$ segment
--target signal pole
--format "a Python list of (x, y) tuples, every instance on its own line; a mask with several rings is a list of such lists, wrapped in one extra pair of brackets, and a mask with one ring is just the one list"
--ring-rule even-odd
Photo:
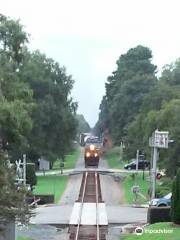
[(137, 150), (136, 157), (136, 174), (138, 170), (139, 156), (139, 150)]
[(152, 199), (155, 198), (156, 181), (156, 173), (157, 163), (158, 149), (159, 148), (155, 147), (153, 149), (153, 159), (152, 174), (152, 195), (151, 197)]

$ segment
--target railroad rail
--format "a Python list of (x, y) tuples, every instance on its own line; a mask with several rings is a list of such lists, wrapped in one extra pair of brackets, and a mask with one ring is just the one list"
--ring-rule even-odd
[(82, 182), (78, 199), (74, 206), (73, 212), (71, 217), (69, 231), (70, 235), (69, 240), (106, 240), (107, 224), (107, 217), (105, 211), (105, 205), (102, 200), (101, 190), (100, 185), (99, 173), (95, 172), (88, 172), (88, 171), (83, 174)]

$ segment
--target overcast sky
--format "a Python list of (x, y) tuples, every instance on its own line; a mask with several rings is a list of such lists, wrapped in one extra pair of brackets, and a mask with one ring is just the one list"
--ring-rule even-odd
[(140, 44), (149, 47), (153, 53), (153, 62), (158, 66), (158, 70), (161, 70), (162, 66), (171, 62), (180, 57), (180, 33), (179, 29), (180, 19), (180, 0), (50, 0), (0, 0), (0, 13), (7, 15), (13, 18), (20, 18), (21, 22), (25, 27), (25, 29), (30, 35), (30, 45), (31, 49), (39, 49), (49, 57), (51, 57), (59, 62), (61, 66), (65, 66), (68, 74), (72, 75), (75, 81), (74, 88), (72, 92), (74, 99), (79, 105), (78, 112), (83, 114), (91, 126), (94, 126), (98, 118), (99, 107), (102, 97), (105, 93), (105, 83), (107, 78), (116, 68), (116, 61), (121, 54), (125, 53), (128, 49), (136, 46)]

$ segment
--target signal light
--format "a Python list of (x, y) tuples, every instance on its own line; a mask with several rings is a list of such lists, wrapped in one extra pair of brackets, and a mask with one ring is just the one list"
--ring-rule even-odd
[(88, 151), (86, 154), (86, 157), (90, 157), (90, 153)]
[(156, 179), (159, 180), (160, 180), (162, 176), (161, 173), (157, 173), (156, 175)]
[(94, 145), (90, 145), (90, 150), (93, 151), (95, 150), (95, 146)]

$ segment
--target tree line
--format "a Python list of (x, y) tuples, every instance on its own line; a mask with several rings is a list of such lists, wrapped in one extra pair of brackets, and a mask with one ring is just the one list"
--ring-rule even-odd
[(14, 20), (2, 15), (0, 17), (0, 134), (2, 149), (7, 150), (10, 158), (14, 159), (19, 157), (22, 153), (26, 153), (30, 159), (34, 160), (42, 156), (52, 161), (59, 157), (63, 158), (64, 154), (68, 151), (75, 136), (77, 123), (75, 115), (77, 107), (77, 103), (73, 101), (70, 95), (74, 82), (71, 76), (66, 74), (66, 69), (60, 66), (57, 62), (43, 54), (38, 50), (31, 52), (28, 48), (28, 35), (24, 30), (19, 21)]
[(22, 154), (26, 153), (28, 161), (36, 162), (40, 157), (50, 160), (52, 164), (57, 158), (63, 161), (65, 154), (69, 152), (76, 135), (78, 123), (76, 115), (77, 103), (72, 100), (71, 93), (74, 81), (71, 76), (66, 73), (65, 67), (61, 67), (58, 62), (55, 61), (39, 51), (30, 51), (28, 47), (29, 39), (29, 35), (25, 31), (19, 20), (15, 20), (1, 14), (0, 17), (0, 216), (13, 217), (20, 209), (24, 211), (26, 210), (23, 199), (24, 194), (24, 190), (17, 190), (13, 169), (8, 166), (8, 159), (12, 162), (22, 157)]
[(180, 168), (180, 156), (179, 152), (180, 146), (180, 58), (173, 63), (164, 67), (160, 76), (157, 73), (157, 67), (152, 62), (152, 51), (148, 48), (140, 45), (136, 47), (129, 49), (126, 54), (120, 56), (116, 63), (117, 67), (107, 79), (105, 86), (106, 90), (106, 93), (101, 102), (100, 107), (99, 119), (95, 126), (95, 130), (97, 134), (102, 134), (103, 132), (108, 130), (110, 135), (112, 138), (115, 145), (119, 145), (123, 141), (125, 145), (125, 158), (129, 159), (135, 157), (137, 149), (142, 149), (146, 152), (148, 157), (150, 158), (149, 138), (156, 129), (163, 131), (169, 131), (170, 139), (174, 140), (173, 144), (169, 146), (168, 150), (160, 150), (160, 158), (158, 162), (161, 168), (166, 168), (168, 176), (174, 176), (179, 165)]

